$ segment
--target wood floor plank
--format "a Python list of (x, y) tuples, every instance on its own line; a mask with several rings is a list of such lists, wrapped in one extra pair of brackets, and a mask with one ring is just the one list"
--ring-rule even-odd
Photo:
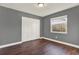
[(38, 39), (36, 40), (25, 42), (21, 44), (15, 45), (13, 46), (0, 49), (0, 55), (79, 55), (79, 49), (77, 48), (72, 47), (61, 44), (54, 42), (44, 39)]

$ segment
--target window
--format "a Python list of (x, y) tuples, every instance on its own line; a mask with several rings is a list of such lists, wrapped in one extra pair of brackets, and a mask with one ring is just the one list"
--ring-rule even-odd
[(64, 34), (65, 33), (66, 35), (67, 31), (67, 15), (62, 16), (53, 18), (50, 19), (50, 25), (51, 27), (50, 28), (52, 33), (63, 33)]

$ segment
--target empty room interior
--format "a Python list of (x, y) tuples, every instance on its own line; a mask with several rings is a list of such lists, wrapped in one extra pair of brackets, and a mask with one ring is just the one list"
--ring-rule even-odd
[(0, 55), (79, 55), (79, 3), (0, 3)]

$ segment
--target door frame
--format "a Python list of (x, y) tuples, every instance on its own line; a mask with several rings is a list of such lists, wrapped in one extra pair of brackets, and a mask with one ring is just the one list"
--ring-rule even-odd
[[(39, 35), (38, 35), (40, 39), (40, 20), (41, 19), (37, 19), (28, 17), (22, 16), (22, 21), (23, 20), (23, 18), (24, 18), (28, 19), (26, 18), (33, 19), (34, 19), (39, 21)], [(23, 37), (22, 34), (23, 34), (22, 31), (23, 28), (22, 27), (23, 22), (22, 22), (21, 27), (21, 42), (25, 42), (22, 38)], [(31, 40), (27, 40), (25, 41), (29, 41)]]

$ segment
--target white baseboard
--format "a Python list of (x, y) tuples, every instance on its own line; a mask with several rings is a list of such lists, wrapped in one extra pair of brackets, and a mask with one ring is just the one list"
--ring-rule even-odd
[[(69, 43), (57, 40), (44, 37), (40, 37), (39, 39), (45, 38), (44, 39), (48, 40), (59, 43), (70, 46), (77, 48), (79, 48), (79, 46), (74, 44)], [(18, 44), (20, 44), (26, 41), (19, 41), (21, 42), (17, 42), (4, 45), (1, 45), (0, 48), (3, 48), (11, 46)]]
[(18, 44), (21, 44), (23, 42), (17, 42), (8, 44), (5, 45), (1, 45), (0, 48), (3, 48), (11, 46)]
[(40, 40), (42, 38), (55, 42), (59, 43), (70, 46), (77, 48), (79, 48), (79, 46), (74, 44), (69, 43), (57, 40), (44, 37), (40, 37)]
[[(11, 43), (9, 44), (1, 45), (0, 48), (3, 48), (15, 45), (20, 44), (24, 42), (25, 42), (27, 41), (21, 41), (19, 42)], [(28, 40), (27, 42), (30, 41), (32, 40)], [(35, 38), (35, 40), (36, 40), (36, 39)]]

